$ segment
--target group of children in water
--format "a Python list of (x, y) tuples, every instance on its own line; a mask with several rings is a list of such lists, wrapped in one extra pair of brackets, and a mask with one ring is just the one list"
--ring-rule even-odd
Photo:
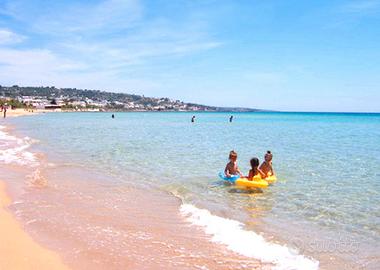
[(237, 164), (237, 153), (233, 150), (231, 150), (229, 156), (229, 161), (226, 166), (224, 172), (227, 177), (232, 177), (238, 175), (241, 177), (245, 177), (249, 180), (253, 180), (254, 177), (259, 175), (263, 179), (269, 176), (275, 175), (274, 174), (274, 172), (272, 164), (272, 160), (273, 156), (271, 152), (272, 151), (267, 151), (267, 152), (264, 157), (264, 162), (260, 165), (259, 159), (255, 157), (250, 160), (251, 169), (250, 170), (248, 174), (248, 176), (244, 176), (241, 172)]

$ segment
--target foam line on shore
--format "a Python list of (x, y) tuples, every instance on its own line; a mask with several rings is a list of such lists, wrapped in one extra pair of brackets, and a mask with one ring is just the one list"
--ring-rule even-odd
[(7, 164), (16, 164), (20, 165), (25, 166), (25, 165), (34, 167), (39, 165), (37, 159), (34, 154), (26, 150), (32, 145), (34, 141), (28, 137), (18, 138), (9, 134), (6, 130), (6, 126), (0, 126), (0, 162)]
[(253, 231), (245, 230), (243, 224), (237, 221), (220, 217), (213, 215), (207, 210), (198, 208), (190, 204), (182, 204), (180, 209), (181, 213), (190, 223), (204, 228), (206, 234), (211, 235), (213, 243), (214, 242), (226, 245), (228, 249), (242, 255), (260, 260), (264, 263), (274, 264), (273, 269), (280, 270), (296, 269), (303, 270), (315, 270), (319, 268), (319, 262), (313, 259), (304, 256), (284, 246), (266, 241), (261, 235), (257, 234)]

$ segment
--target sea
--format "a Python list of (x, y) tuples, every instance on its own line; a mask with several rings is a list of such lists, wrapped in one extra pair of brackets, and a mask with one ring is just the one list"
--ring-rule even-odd
[[(6, 182), (13, 199), (10, 209), (28, 232), (36, 241), (57, 252), (72, 269), (303, 269), (380, 269), (380, 114), (350, 113), (253, 112), (247, 113), (185, 112), (131, 112), (106, 113), (67, 112), (63, 113), (48, 113), (7, 119), (0, 121), (0, 158), (1, 180)], [(250, 158), (257, 157), (262, 161), (267, 150), (273, 152), (273, 165), (278, 181), (264, 189), (242, 189), (225, 182), (218, 177), (218, 173), (224, 170), (230, 150), (238, 152), (238, 164), (243, 174), (248, 174)], [(195, 114), (195, 123), (190, 121)], [(229, 122), (230, 115), (235, 117)]]

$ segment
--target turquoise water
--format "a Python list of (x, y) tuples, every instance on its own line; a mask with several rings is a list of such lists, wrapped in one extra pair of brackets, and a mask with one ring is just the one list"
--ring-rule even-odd
[[(33, 117), (12, 119), (18, 132), (40, 141), (35, 148), (46, 153), (50, 160), (84, 165), (88, 168), (112, 175), (109, 179), (127, 185), (164, 190), (182, 199), (183, 203), (209, 210), (213, 214), (224, 218), (237, 220), (245, 224), (246, 228), (263, 234), (265, 238), (299, 250), (303, 253), (322, 262), (328, 257), (338, 258), (350, 267), (359, 261), (379, 260), (380, 222), (380, 114), (279, 113), (235, 113), (233, 123), (228, 123), (229, 113), (196, 113), (196, 123), (190, 123), (191, 113), (140, 113), (116, 113), (116, 119), (111, 119), (111, 113), (80, 113), (44, 114)], [(250, 157), (259, 157), (261, 161), (266, 150), (271, 150), (274, 155), (273, 163), (279, 181), (261, 193), (250, 193), (227, 186), (217, 176), (227, 162), (228, 152), (233, 149), (238, 152), (238, 163), (243, 172), (248, 173)]]

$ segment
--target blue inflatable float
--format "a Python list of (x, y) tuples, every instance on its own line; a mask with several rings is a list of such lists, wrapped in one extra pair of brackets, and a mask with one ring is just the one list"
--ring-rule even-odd
[(238, 175), (232, 175), (229, 177), (228, 177), (223, 173), (225, 172), (220, 172), (219, 175), (219, 177), (223, 180), (231, 182), (231, 183), (235, 183), (236, 180), (240, 178), (240, 176)]

